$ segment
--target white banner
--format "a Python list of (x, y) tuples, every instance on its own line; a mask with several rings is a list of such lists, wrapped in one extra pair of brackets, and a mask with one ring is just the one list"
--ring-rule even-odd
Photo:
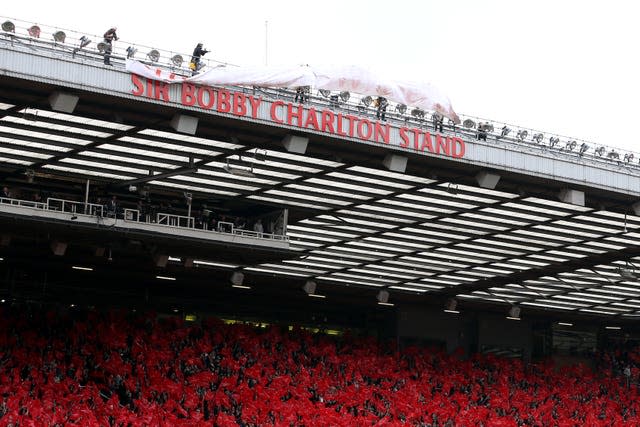
[(318, 67), (303, 66), (293, 67), (220, 67), (212, 68), (194, 76), (184, 77), (160, 68), (150, 66), (134, 60), (126, 59), (126, 69), (130, 72), (151, 79), (167, 82), (187, 82), (203, 85), (223, 85), (283, 88), (294, 88), (302, 86), (308, 86), (318, 89), (353, 92), (362, 95), (381, 96), (395, 102), (422, 109), (435, 111), (459, 124), (460, 120), (455, 112), (448, 98), (434, 86), (428, 83), (421, 83), (384, 79), (365, 68), (357, 66), (340, 66)]

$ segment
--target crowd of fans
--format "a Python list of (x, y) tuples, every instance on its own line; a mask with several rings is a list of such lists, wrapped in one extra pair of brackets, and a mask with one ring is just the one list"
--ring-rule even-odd
[(85, 311), (48, 312), (2, 307), (0, 313), (0, 426), (80, 425), (87, 426), (196, 426), (203, 425), (234, 426), (369, 426), (398, 425), (421, 426), (559, 426), (640, 425), (638, 390), (608, 372), (595, 373), (581, 365), (557, 371), (549, 364), (530, 364), (478, 355), (467, 358), (412, 346), (401, 351), (369, 338), (347, 336), (337, 338), (296, 329), (289, 331), (276, 326), (260, 329), (208, 319), (198, 324), (182, 322), (179, 317), (161, 318), (151, 314)]

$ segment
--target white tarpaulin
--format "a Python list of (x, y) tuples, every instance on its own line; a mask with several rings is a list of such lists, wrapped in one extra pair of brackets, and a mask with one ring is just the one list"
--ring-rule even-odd
[(354, 92), (362, 95), (381, 96), (395, 102), (428, 110), (434, 110), (457, 123), (461, 122), (448, 99), (436, 87), (428, 83), (403, 81), (384, 78), (363, 67), (357, 66), (315, 66), (273, 67), (265, 66), (243, 67), (215, 67), (191, 77), (179, 76), (169, 71), (147, 65), (137, 61), (128, 59), (125, 64), (128, 71), (150, 79), (160, 80), (166, 82), (187, 82), (204, 85), (226, 85), (283, 88), (294, 88), (302, 86), (310, 86), (317, 89)]

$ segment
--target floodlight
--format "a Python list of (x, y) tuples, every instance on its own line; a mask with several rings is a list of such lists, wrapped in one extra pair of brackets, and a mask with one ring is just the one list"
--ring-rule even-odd
[(55, 42), (60, 43), (64, 43), (66, 38), (66, 34), (62, 31), (58, 31), (53, 34), (53, 38)]
[(528, 135), (528, 131), (526, 130), (518, 130), (516, 137), (521, 141), (524, 141)]
[(78, 40), (80, 41), (79, 48), (81, 49), (87, 46), (91, 43), (91, 41), (87, 36), (83, 36)]
[(553, 148), (559, 141), (560, 139), (557, 137), (553, 137), (553, 136), (549, 138), (549, 146)]
[(634, 154), (632, 153), (626, 153), (624, 156), (624, 161), (628, 163), (632, 162), (634, 158)]
[(465, 119), (462, 124), (465, 127), (470, 129), (474, 129), (476, 127), (476, 123), (473, 120), (469, 119)]
[(105, 53), (107, 50), (107, 44), (103, 42), (101, 42), (97, 44), (97, 48), (100, 53)]
[(32, 25), (28, 30), (29, 37), (30, 36), (34, 38), (39, 38), (40, 36), (41, 30), (39, 26), (35, 25)]
[(126, 50), (127, 55), (127, 59), (130, 59), (134, 57), (137, 52), (137, 50), (135, 47), (131, 46), (129, 46)]
[(11, 32), (15, 33), (15, 25), (13, 22), (6, 20), (8, 21), (3, 22), (1, 26), (2, 30), (6, 32)]
[(573, 151), (577, 145), (577, 142), (574, 140), (570, 141), (567, 141), (565, 147), (566, 150)]
[(589, 146), (584, 142), (580, 145), (579, 154), (582, 155), (588, 150)]
[(541, 133), (537, 133), (533, 135), (532, 140), (538, 143), (541, 143), (544, 138), (544, 135)]
[(153, 49), (147, 53), (147, 58), (152, 62), (157, 62), (160, 58), (160, 54), (158, 50), (154, 49)]
[(369, 107), (371, 104), (373, 100), (371, 96), (365, 96), (365, 97), (361, 99), (361, 103), (366, 107)]
[(329, 98), (331, 94), (330, 90), (322, 89), (319, 90), (320, 95), (321, 95), (325, 98)]
[(407, 110), (407, 106), (404, 104), (397, 104), (395, 108), (395, 110), (401, 114), (405, 114)]
[(603, 156), (605, 151), (605, 147), (603, 146), (601, 146), (594, 150), (595, 154), (599, 156)]
[[(486, 122), (482, 124), (482, 129), (486, 132), (492, 133), (494, 130), (494, 125), (488, 122)], [(480, 128), (480, 125), (479, 126)]]
[(511, 131), (510, 127), (504, 126), (503, 127), (501, 130), (501, 137), (504, 137), (508, 135)]
[(425, 114), (424, 110), (423, 110), (419, 108), (414, 108), (413, 110), (412, 108), (411, 115), (413, 116), (420, 119), (424, 118)]
[(183, 62), (183, 58), (181, 55), (177, 54), (171, 58), (171, 60), (172, 64), (177, 67), (179, 67), (181, 66)]
[(608, 158), (614, 160), (619, 160), (619, 155), (613, 148), (607, 155)]
[(346, 103), (350, 98), (350, 93), (347, 91), (343, 91), (341, 92), (340, 92), (339, 96), (342, 101), (342, 102)]

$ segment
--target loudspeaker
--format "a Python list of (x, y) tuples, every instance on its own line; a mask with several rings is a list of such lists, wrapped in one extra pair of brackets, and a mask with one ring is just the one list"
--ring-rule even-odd
[(408, 158), (406, 157), (394, 154), (388, 154), (383, 161), (383, 165), (389, 170), (395, 172), (404, 173), (406, 169)]
[(282, 141), (283, 145), (288, 152), (299, 154), (305, 154), (309, 140), (309, 139), (305, 137), (296, 136), (288, 134)]
[(55, 241), (51, 243), (51, 248), (55, 256), (62, 256), (65, 254), (67, 247), (68, 244), (65, 242), (61, 242)]
[(240, 286), (242, 285), (244, 278), (244, 274), (236, 271), (236, 272), (233, 273), (230, 279), (230, 280), (233, 285)]
[(580, 206), (585, 206), (585, 192), (581, 191), (569, 189), (562, 189), (558, 195), (559, 199), (563, 202), (572, 204)]
[(304, 291), (308, 294), (310, 295), (315, 293), (317, 285), (316, 282), (310, 280), (308, 281), (307, 281), (303, 287)]
[(172, 128), (178, 132), (193, 135), (195, 135), (197, 129), (198, 123), (198, 118), (182, 114), (175, 114), (171, 120), (170, 124)]
[(71, 94), (60, 92), (54, 92), (49, 96), (49, 100), (52, 110), (67, 113), (73, 113), (80, 97)]

